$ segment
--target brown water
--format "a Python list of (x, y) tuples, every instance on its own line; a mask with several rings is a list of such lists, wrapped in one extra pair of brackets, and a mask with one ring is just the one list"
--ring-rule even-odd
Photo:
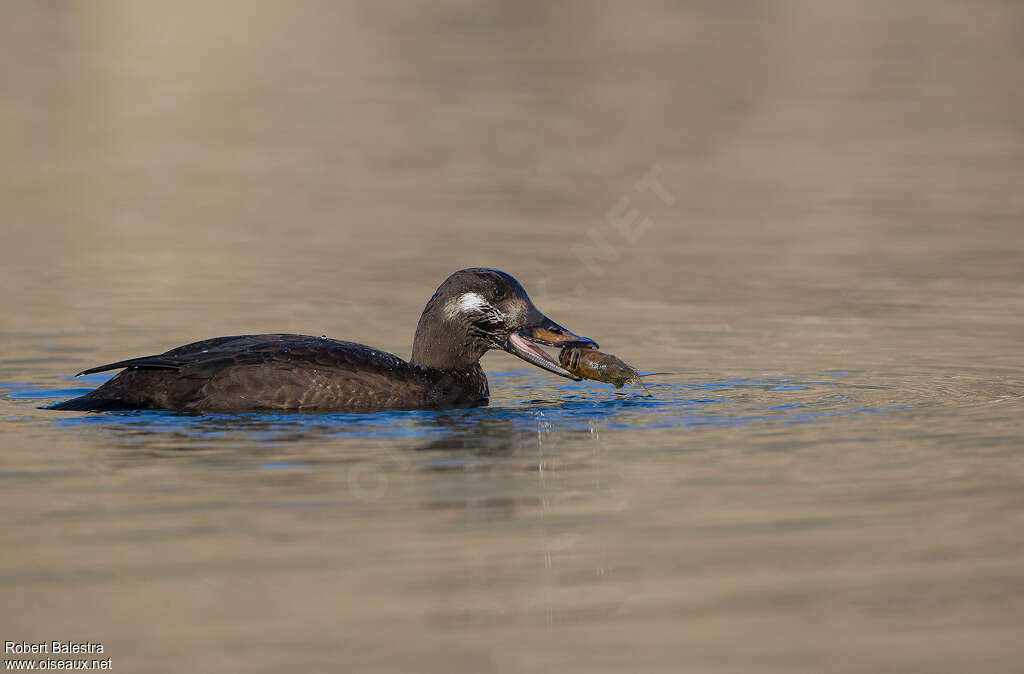
[[(2, 251), (0, 255), (0, 508), (0, 641), (99, 641), (118, 672), (428, 671), (433, 672), (1018, 672), (1024, 659), (1024, 143), (1024, 8), (1014, 2), (834, 3), (371, 3), (177, 4), (106, 2), (4, 4), (0, 9)], [(650, 381), (655, 396), (554, 378), (502, 353), (485, 358), (494, 396), (490, 408), (444, 413), (200, 416), (56, 413), (38, 407), (98, 385), (106, 376), (71, 379), (79, 369), (216, 335), (283, 330), (355, 340), (408, 355), (417, 316), (433, 289), (452, 270), (483, 264), (514, 273), (548, 315), (642, 368), (676, 373)]]

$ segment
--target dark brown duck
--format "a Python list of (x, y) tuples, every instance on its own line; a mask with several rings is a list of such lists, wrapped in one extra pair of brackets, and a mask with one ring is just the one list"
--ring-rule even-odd
[(81, 375), (122, 368), (122, 372), (89, 394), (50, 407), (57, 410), (84, 410), (163, 409), (193, 412), (263, 410), (351, 411), (460, 407), (485, 405), (490, 391), (479, 360), (489, 349), (501, 349), (562, 377), (579, 380), (539, 347), (597, 347), (595, 342), (567, 331), (537, 310), (520, 284), (508, 274), (494, 269), (475, 268), (458, 271), (443, 282), (428, 302), (418, 322), (410, 361), (357, 343), (304, 335), (274, 334), (219, 337), (188, 344), (157, 355), (129, 359), (87, 369)]

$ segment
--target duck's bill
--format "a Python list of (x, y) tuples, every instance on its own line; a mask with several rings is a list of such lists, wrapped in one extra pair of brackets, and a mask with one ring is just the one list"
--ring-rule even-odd
[(563, 377), (578, 381), (582, 379), (560, 366), (559, 361), (540, 347), (546, 346), (560, 349), (570, 347), (597, 348), (598, 344), (592, 340), (574, 334), (545, 318), (539, 325), (521, 330), (510, 334), (504, 348), (508, 352), (538, 367)]

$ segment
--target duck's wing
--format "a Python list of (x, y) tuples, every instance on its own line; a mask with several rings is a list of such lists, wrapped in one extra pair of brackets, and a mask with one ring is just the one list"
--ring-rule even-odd
[(202, 385), (176, 407), (194, 411), (248, 409), (308, 409), (358, 411), (426, 406), (431, 400), (429, 384), (416, 369), (396, 356), (356, 343), (313, 338), (309, 340), (273, 340), (198, 359), (193, 357), (188, 366), (180, 369), (174, 376), (179, 382), (192, 381)]
[(180, 371), (184, 369), (214, 372), (220, 367), (247, 362), (254, 363), (272, 359), (275, 354), (281, 353), (288, 354), (294, 347), (297, 351), (324, 350), (336, 345), (350, 343), (302, 335), (280, 334), (262, 334), (219, 337), (200, 341), (174, 348), (162, 354), (140, 357), (110, 363), (83, 370), (77, 376), (127, 368), (147, 370), (165, 370)]

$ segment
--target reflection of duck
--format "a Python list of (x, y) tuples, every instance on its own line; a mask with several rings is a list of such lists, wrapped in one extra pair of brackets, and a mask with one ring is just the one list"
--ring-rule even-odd
[[(465, 453), (480, 456), (500, 456), (513, 454), (518, 450), (529, 447), (537, 450), (537, 431), (528, 427), (523, 423), (515, 423), (512, 419), (497, 417), (476, 412), (469, 416), (463, 416), (458, 412), (450, 414), (438, 414), (418, 421), (417, 426), (429, 440), (414, 447), (416, 451), (459, 455)], [(432, 470), (439, 470), (439, 466), (433, 465)]]
[(592, 341), (561, 328), (537, 310), (519, 283), (505, 272), (477, 267), (457, 272), (444, 281), (427, 304), (418, 322), (410, 361), (360, 344), (319, 337), (279, 334), (220, 337), (185, 345), (157, 355), (125, 360), (85, 370), (82, 374), (125, 368), (122, 372), (89, 394), (52, 406), (59, 410), (166, 409), (189, 411), (284, 409), (331, 411), (364, 411), (485, 405), (488, 400), (488, 381), (478, 361), (488, 349), (499, 348), (560, 376), (578, 380), (535, 344), (554, 346), (598, 346)]

